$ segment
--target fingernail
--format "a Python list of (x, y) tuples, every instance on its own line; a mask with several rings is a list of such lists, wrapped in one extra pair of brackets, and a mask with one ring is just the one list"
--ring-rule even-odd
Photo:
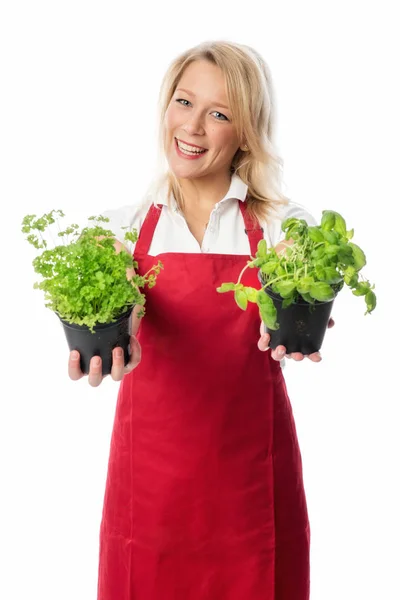
[(93, 360), (94, 367), (95, 366), (99, 366), (100, 364), (100, 359), (99, 357), (95, 357)]
[(117, 348), (115, 351), (115, 355), (117, 358), (121, 358), (123, 353), (121, 348)]
[(276, 353), (279, 358), (283, 358), (284, 354), (285, 354), (283, 350), (280, 349), (279, 351), (278, 349)]
[(77, 351), (72, 351), (71, 355), (71, 359), (73, 360), (77, 360), (79, 355)]

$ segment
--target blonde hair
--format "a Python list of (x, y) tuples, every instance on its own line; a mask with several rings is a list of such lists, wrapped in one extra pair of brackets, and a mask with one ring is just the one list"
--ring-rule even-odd
[[(260, 221), (267, 220), (271, 213), (283, 204), (287, 204), (288, 199), (281, 191), (281, 179), (283, 162), (274, 148), (274, 132), (276, 112), (273, 89), (269, 69), (262, 57), (253, 49), (247, 46), (224, 41), (209, 41), (191, 48), (180, 55), (171, 63), (163, 79), (160, 92), (159, 105), (160, 120), (159, 125), (159, 161), (165, 159), (167, 151), (164, 121), (166, 112), (179, 81), (188, 65), (197, 60), (206, 60), (219, 67), (225, 76), (229, 104), (239, 140), (247, 145), (249, 151), (244, 151), (239, 148), (232, 160), (231, 173), (236, 173), (248, 187), (247, 201), (249, 212), (253, 219)], [(173, 194), (179, 207), (183, 208), (183, 196), (177, 177), (168, 169), (157, 180), (153, 190), (158, 191), (167, 184), (168, 199)]]

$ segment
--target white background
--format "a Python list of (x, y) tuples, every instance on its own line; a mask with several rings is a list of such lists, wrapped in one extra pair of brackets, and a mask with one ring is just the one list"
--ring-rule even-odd
[(62, 207), (71, 222), (112, 207), (128, 204), (144, 192), (152, 176), (155, 156), (156, 106), (160, 81), (171, 59), (188, 47), (208, 39), (224, 39), (249, 44), (261, 52), (271, 67), (278, 103), (278, 149), (284, 160), (286, 193), (318, 217), (325, 207), (341, 211), (368, 259), (365, 275), (376, 284), (378, 307), (372, 316), (364, 316), (363, 300), (343, 291), (334, 306), (335, 328), (326, 333), (321, 364), (288, 362), (285, 373), (297, 425), (312, 532), (312, 600), (400, 599), (398, 571), (400, 525), (398, 405), (398, 250), (397, 237), (400, 113), (398, 81), (400, 47), (394, 1), (364, 2), (214, 1), (145, 3), (78, 0), (25, 2), (5, 0), (0, 11), (1, 159), (1, 321), (0, 488), (0, 597), (5, 600), (96, 600), (98, 539), (111, 431), (118, 385), (110, 380), (93, 390), (86, 381), (72, 382), (67, 377), (67, 347), (57, 318), (44, 305), (41, 293), (33, 288), (32, 250), (19, 230), (23, 215)]

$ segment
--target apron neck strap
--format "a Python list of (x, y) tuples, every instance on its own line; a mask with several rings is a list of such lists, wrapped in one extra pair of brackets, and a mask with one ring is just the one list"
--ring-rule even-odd
[(134, 254), (143, 255), (148, 254), (153, 237), (154, 232), (161, 214), (161, 212), (163, 207), (162, 203), (156, 206), (152, 204), (141, 227), (138, 239), (135, 247)]
[(239, 206), (244, 219), (245, 231), (249, 239), (251, 254), (254, 257), (256, 254), (259, 241), (263, 239), (263, 228), (259, 225), (258, 221), (254, 221), (249, 214), (248, 210), (247, 199), (244, 201), (239, 201)]

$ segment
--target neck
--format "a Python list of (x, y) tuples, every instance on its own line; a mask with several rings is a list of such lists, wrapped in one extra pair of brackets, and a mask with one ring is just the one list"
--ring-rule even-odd
[(202, 178), (193, 180), (189, 179), (183, 179), (179, 180), (183, 195), (185, 206), (189, 206), (196, 207), (200, 209), (211, 209), (227, 194), (231, 181), (231, 177), (230, 172), (217, 177), (209, 178)]

